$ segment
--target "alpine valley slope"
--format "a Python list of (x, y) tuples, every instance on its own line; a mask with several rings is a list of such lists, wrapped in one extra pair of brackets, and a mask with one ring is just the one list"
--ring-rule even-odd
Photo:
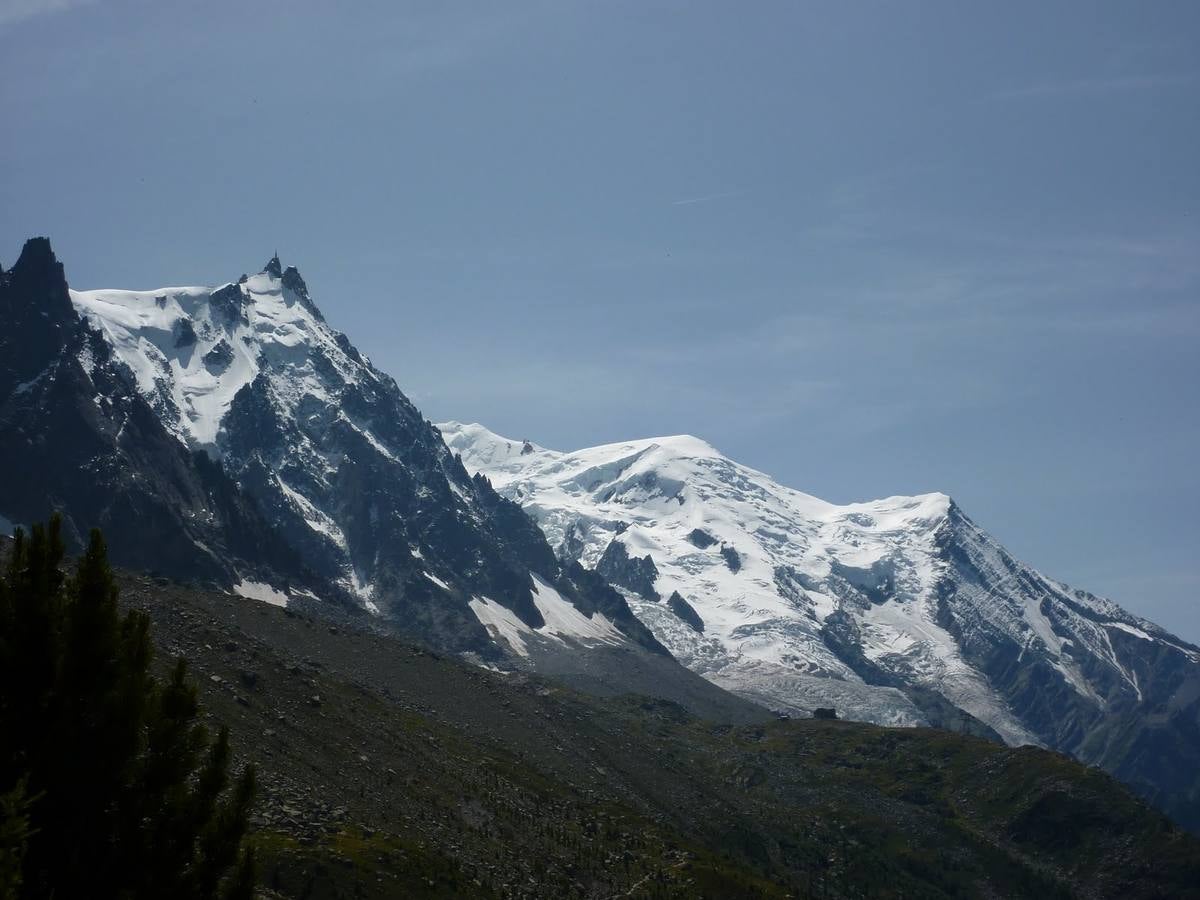
[(942, 493), (837, 506), (778, 484), (767, 475), (735, 463), (698, 438), (681, 436), (632, 441), (565, 453), (498, 436), (481, 426), (450, 422), (438, 427), (469, 470), (486, 474), (498, 491), (532, 513), (561, 558), (594, 567), (623, 591), (632, 609), (677, 659), (715, 683), (782, 713), (832, 706), (844, 717), (883, 724), (932, 724), (997, 735), (1010, 744), (1043, 744), (1105, 768), (1193, 828), (1200, 827), (1200, 649), (1096, 596), (1052, 580), (1013, 558)]
[(324, 321), (298, 271), (272, 259), (262, 272), (216, 287), (170, 287), (147, 291), (71, 291), (47, 239), (30, 239), (13, 269), (0, 273), (0, 464), (21, 476), (0, 485), (0, 516), (12, 523), (38, 521), (58, 509), (76, 546), (92, 525), (104, 528), (118, 562), (279, 604), (314, 608), (327, 617), (349, 617), (497, 667), (537, 668), (584, 687), (657, 693), (704, 715), (744, 721), (767, 714), (679, 666), (630, 611), (624, 598), (595, 573), (556, 558), (539, 529), (519, 506), (497, 495), (483, 476), (471, 477), (397, 385)]

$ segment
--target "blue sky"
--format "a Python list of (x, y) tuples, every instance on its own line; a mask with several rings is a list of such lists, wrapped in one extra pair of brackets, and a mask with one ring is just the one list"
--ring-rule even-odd
[(837, 501), (943, 489), (1012, 550), (1050, 575), (1103, 594), (1200, 642), (1200, 351), (1200, 5), (1193, 2), (578, 3), (371, 3), (0, 0), (0, 262), (10, 264), (26, 235), (49, 234), (79, 288), (223, 282), (260, 267), (274, 249), (301, 269), (328, 319), (399, 381), (431, 419), (459, 418), (562, 449), (639, 436), (690, 431), (792, 486)]

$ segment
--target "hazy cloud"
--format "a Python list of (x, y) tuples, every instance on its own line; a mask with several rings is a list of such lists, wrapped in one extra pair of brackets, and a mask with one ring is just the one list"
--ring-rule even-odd
[(677, 200), (672, 202), (672, 206), (680, 206), (696, 204), (710, 201), (718, 199), (739, 196), (746, 193), (742, 190), (734, 190), (701, 196)]
[(7, 28), (24, 21), (44, 15), (63, 12), (75, 8), (96, 2), (96, 0), (0, 0), (0, 29)]

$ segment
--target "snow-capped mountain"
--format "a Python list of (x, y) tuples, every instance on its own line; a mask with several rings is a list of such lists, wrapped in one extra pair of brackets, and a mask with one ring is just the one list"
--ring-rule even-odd
[[(145, 291), (71, 291), (46, 239), (30, 241), (2, 285), (7, 376), (1, 385), (6, 452), (19, 455), (11, 471), (28, 471), (46, 459), (46, 477), (17, 479), (0, 492), (0, 512), (10, 521), (29, 521), (58, 506), (82, 529), (94, 523), (119, 532), (132, 511), (157, 569), (226, 583), (249, 595), (282, 603), (316, 597), (342, 599), (451, 648), (485, 649), (493, 643), (469, 603), (489, 603), (535, 634), (547, 626), (544, 611), (561, 624), (546, 634), (563, 636), (561, 603), (586, 620), (603, 620), (610, 640), (625, 626), (638, 638), (645, 630), (627, 611), (591, 609), (525, 514), (493, 493), (484, 478), (471, 479), (396, 385), (324, 322), (297, 271), (272, 260), (262, 272), (216, 288), (186, 287)], [(77, 515), (84, 485), (54, 484), (68, 475), (54, 456), (25, 449), (49, 445), (61, 433), (63, 449), (88, 451), (77, 467), (107, 498), (108, 508)], [(205, 477), (242, 512), (244, 522), (219, 513)], [(274, 567), (261, 565), (259, 542), (284, 546)], [(167, 555), (162, 534), (178, 524), (184, 548)], [(257, 533), (239, 552), (230, 552), (229, 532)], [(128, 560), (127, 541), (118, 542), (115, 553)], [(130, 500), (111, 495), (122, 484)]]
[(942, 493), (838, 506), (781, 485), (768, 476), (732, 461), (699, 438), (680, 436), (631, 441), (564, 453), (496, 435), (481, 426), (451, 422), (438, 427), (469, 470), (486, 474), (500, 493), (520, 503), (538, 521), (559, 556), (593, 567), (622, 590), (636, 614), (677, 658), (718, 685), (784, 712), (834, 706), (842, 716), (888, 724), (933, 724), (993, 732), (1010, 744), (1035, 743), (1068, 751), (1142, 784), (1145, 791), (1196, 790), (1194, 761), (1200, 752), (1200, 650), (1106, 600), (1053, 581), (1013, 558)]
[(296, 553), (274, 534), (255, 506), (215, 464), (194, 455), (161, 425), (101, 336), (81, 321), (72, 306), (64, 273), (45, 238), (29, 240), (14, 267), (0, 274), (0, 472), (0, 518), (8, 523), (41, 520), (54, 510), (62, 512), (65, 537), (79, 547), (91, 527), (102, 527), (124, 565), (228, 584), (243, 576), (251, 580), (290, 580), (298, 589), (313, 585)]
[(323, 615), (348, 616), (493, 665), (553, 671), (584, 686), (603, 676), (616, 685), (674, 699), (700, 711), (743, 719), (760, 714), (679, 666), (630, 610), (624, 598), (593, 572), (557, 558), (532, 520), (481, 476), (471, 477), (397, 385), (326, 323), (297, 270), (272, 259), (261, 272), (215, 287), (171, 287), (148, 291), (71, 291), (46, 239), (34, 239), (0, 283), (0, 462), (25, 476), (0, 487), (0, 520), (34, 522), (59, 509), (76, 545), (94, 524), (103, 527), (118, 563), (199, 581), (266, 601), (310, 608)]
[[(486, 625), (501, 617), (532, 634), (563, 636), (565, 620), (579, 627), (571, 635), (601, 642), (626, 641), (620, 625), (655, 646), (627, 610), (577, 609), (565, 595), (576, 594), (535, 526), (516, 507), (495, 495), (483, 478), (471, 479), (399, 388), (326, 323), (297, 270), (272, 257), (263, 271), (217, 287), (171, 287), (148, 291), (71, 291), (74, 310), (102, 335), (165, 427), (181, 443), (214, 459), (256, 503), (265, 516), (318, 575), (357, 597), (368, 611), (437, 638), (440, 645), (463, 649), (482, 646)], [(257, 584), (250, 592), (266, 594), (273, 588)]]
[[(220, 287), (183, 287), (144, 291), (71, 291), (75, 310), (103, 335), (165, 427), (184, 445), (218, 459), (254, 496), (277, 526), (282, 527), (316, 570), (361, 597), (368, 609), (376, 610), (374, 560), (350, 559), (350, 543), (331, 496), (343, 459), (363, 450), (374, 466), (396, 461), (396, 433), (421, 424), (420, 418), (394, 386), (353, 351), (348, 342), (325, 324), (294, 267), (283, 271), (276, 258), (260, 273)], [(392, 432), (379, 439), (372, 406), (390, 402), (381, 428)], [(417, 550), (416, 543), (405, 540), (405, 550)], [(436, 458), (424, 462), (436, 470)]]
[(71, 292), (47, 239), (33, 239), (0, 281), (0, 472), (0, 523), (37, 521), (59, 509), (68, 539), (79, 545), (92, 525), (103, 527), (117, 563), (392, 629), (490, 665), (532, 669), (602, 692), (635, 691), (673, 699), (702, 714), (728, 721), (751, 721), (763, 713), (716, 686), (784, 712), (834, 705), (843, 716), (896, 724), (933, 724), (1065, 750), (1110, 770), (1186, 823), (1200, 825), (1200, 650), (1098, 598), (1052, 581), (1012, 558), (942, 494), (836, 506), (778, 485), (692, 437), (665, 438), (563, 454), (496, 436), (477, 426), (432, 426), (395, 385), (324, 321), (298, 272), (272, 259), (262, 272), (220, 286)]

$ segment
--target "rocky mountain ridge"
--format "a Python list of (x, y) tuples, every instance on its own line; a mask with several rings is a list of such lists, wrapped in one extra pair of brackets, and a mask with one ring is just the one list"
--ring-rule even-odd
[[(734, 700), (677, 665), (607, 582), (577, 564), (559, 561), (520, 506), (497, 495), (484, 476), (471, 476), (399, 388), (326, 323), (298, 272), (273, 258), (262, 271), (214, 288), (180, 287), (146, 291), (72, 291), (47, 239), (29, 240), (16, 264), (0, 276), (0, 348), (6, 361), (0, 373), (0, 441), (8, 468), (25, 476), (0, 489), (0, 516), (9, 524), (36, 521), (59, 509), (75, 544), (95, 524), (110, 534), (120, 563), (270, 601), (364, 622), (500, 668), (551, 668), (570, 678), (631, 688), (653, 686), (699, 709), (727, 708)], [(495, 638), (500, 630), (521, 635), (521, 646)]]
[(295, 552), (275, 535), (255, 505), (218, 466), (174, 439), (140, 395), (106, 341), (79, 318), (72, 306), (63, 269), (45, 238), (29, 240), (16, 264), (0, 275), (0, 464), (10, 476), (0, 490), (0, 516), (7, 524), (40, 520), (53, 508), (63, 512), (65, 533), (78, 547), (92, 526), (102, 527), (122, 544), (124, 563), (146, 569), (184, 573), (201, 580), (231, 583), (242, 577), (295, 583), (298, 590), (317, 584)]

